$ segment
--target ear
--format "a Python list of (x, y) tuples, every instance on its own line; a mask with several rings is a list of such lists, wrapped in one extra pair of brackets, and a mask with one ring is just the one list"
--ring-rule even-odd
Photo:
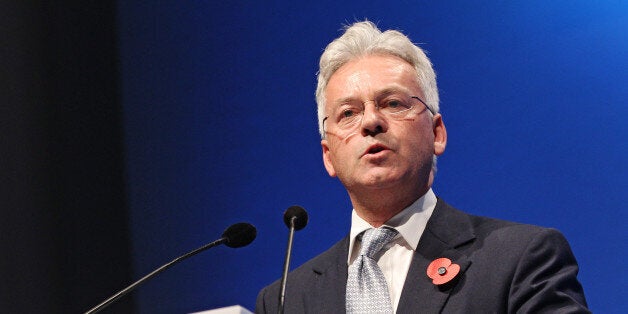
[(442, 155), (445, 150), (447, 142), (447, 134), (444, 122), (441, 114), (436, 114), (433, 118), (433, 123), (434, 145), (434, 154), (438, 156)]
[(328, 145), (328, 141), (324, 139), (322, 141), (321, 139), (322, 154), (324, 165), (328, 173), (331, 177), (336, 177), (336, 172), (333, 166), (333, 164), (331, 158), (331, 152)]

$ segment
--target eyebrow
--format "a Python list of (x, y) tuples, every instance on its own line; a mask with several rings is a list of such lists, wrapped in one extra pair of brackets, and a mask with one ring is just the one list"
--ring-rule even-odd
[[(387, 96), (391, 94), (400, 93), (405, 93), (411, 95), (412, 93), (406, 88), (398, 84), (393, 84), (393, 86), (389, 87), (376, 91), (375, 95), (376, 95), (374, 99), (368, 99), (371, 100), (377, 100)], [(345, 97), (337, 100), (333, 102), (333, 104), (339, 106), (343, 104), (355, 101), (359, 101), (362, 102), (362, 100), (355, 97), (349, 96), (350, 97)]]

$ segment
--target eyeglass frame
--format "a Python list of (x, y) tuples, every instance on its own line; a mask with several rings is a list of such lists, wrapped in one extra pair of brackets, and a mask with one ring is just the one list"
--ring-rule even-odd
[[(410, 95), (409, 98), (412, 98), (417, 100), (422, 103), (425, 107), (432, 115), (432, 116), (436, 114), (435, 113), (420, 97)], [(325, 127), (325, 123), (330, 116), (329, 115), (324, 117), (321, 123), (322, 125), (322, 130), (326, 135), (327, 131)], [(372, 101), (375, 103), (375, 107), (379, 112), (379, 106), (377, 102), (373, 100), (367, 100), (362, 103), (362, 105)], [(411, 107), (406, 110), (407, 111), (411, 110), (415, 107)], [(364, 115), (364, 111), (365, 109), (364, 108), (360, 114)]]

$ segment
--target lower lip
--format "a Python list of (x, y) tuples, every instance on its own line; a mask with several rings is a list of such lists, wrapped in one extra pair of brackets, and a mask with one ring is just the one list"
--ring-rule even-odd
[(390, 151), (385, 149), (386, 150), (382, 150), (376, 153), (368, 153), (363, 156), (370, 159), (382, 158), (386, 156), (385, 155)]

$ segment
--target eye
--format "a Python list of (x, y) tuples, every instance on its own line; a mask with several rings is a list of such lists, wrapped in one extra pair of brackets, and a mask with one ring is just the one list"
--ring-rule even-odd
[(346, 128), (352, 125), (356, 122), (360, 120), (361, 115), (363, 108), (358, 104), (344, 104), (338, 108), (336, 116), (336, 122), (339, 128)]
[(362, 110), (359, 106), (351, 104), (345, 104), (338, 109), (338, 115), (337, 113), (338, 121), (344, 121), (351, 120), (360, 114), (361, 110)]
[(391, 109), (396, 109), (400, 107), (403, 107), (403, 103), (401, 101), (397, 100), (391, 100), (387, 102), (386, 107), (389, 107)]
[(341, 118), (348, 118), (353, 116), (357, 114), (356, 113), (355, 110), (351, 109), (345, 109), (342, 111)]
[(406, 102), (400, 99), (396, 98), (391, 98), (384, 101), (382, 106), (380, 106), (381, 109), (386, 111), (390, 113), (394, 113), (406, 111), (412, 107)]

